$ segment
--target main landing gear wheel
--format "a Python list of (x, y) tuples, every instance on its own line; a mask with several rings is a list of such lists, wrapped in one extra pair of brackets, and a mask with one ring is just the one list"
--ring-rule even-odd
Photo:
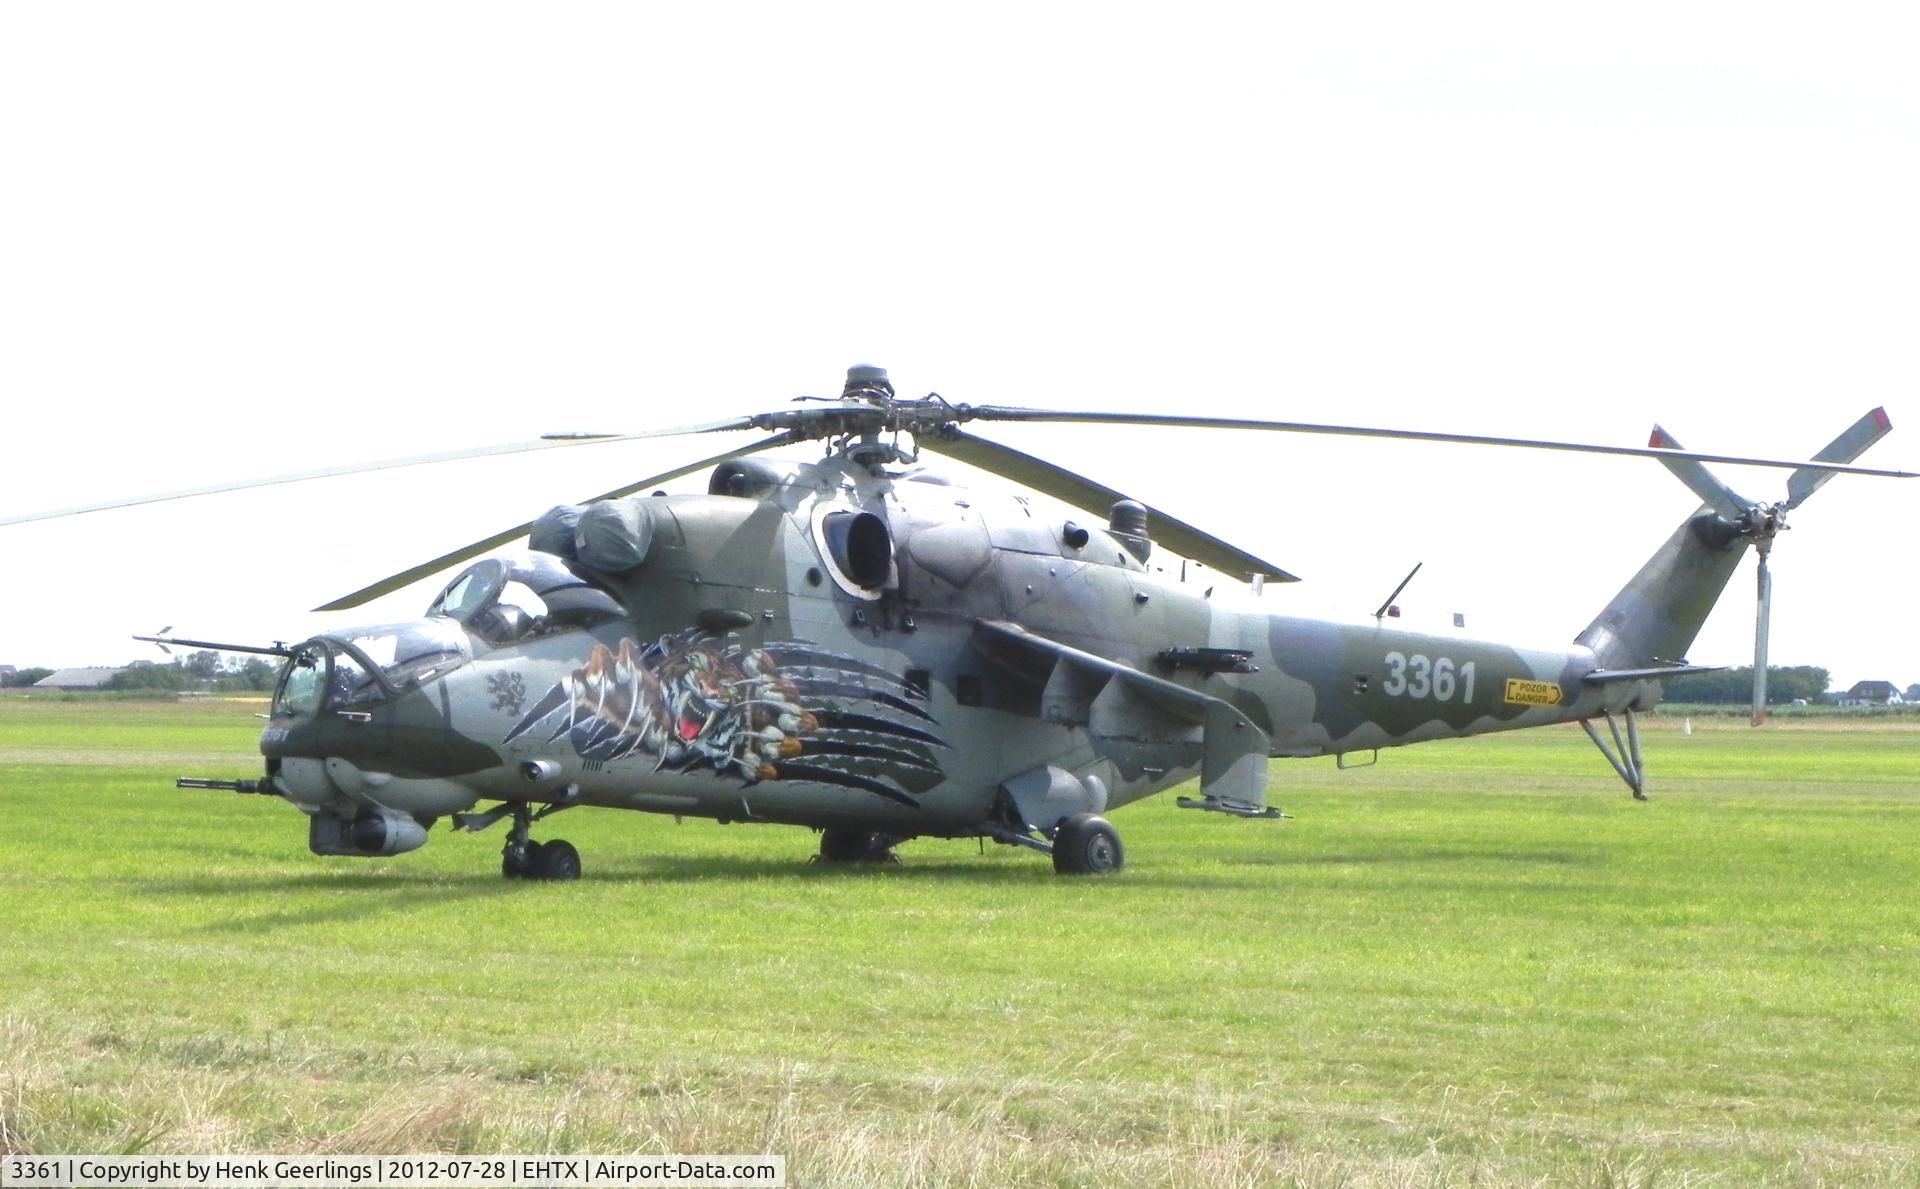
[(1052, 842), (1052, 856), (1056, 872), (1065, 875), (1102, 874), (1119, 870), (1123, 865), (1124, 851), (1118, 834), (1106, 819), (1090, 814), (1081, 814), (1067, 819), (1059, 825)]
[(848, 828), (827, 828), (822, 831), (818, 861), (828, 863), (881, 862), (898, 862), (897, 857), (891, 849), (894, 839), (887, 834)]
[(502, 875), (507, 878), (534, 878), (542, 844), (528, 840), (516, 846), (511, 840), (503, 850), (502, 861)]
[[(531, 840), (528, 835), (535, 816), (527, 806), (517, 806), (513, 816), (513, 824), (502, 852), (502, 873), (505, 878), (521, 878), (551, 881), (566, 881), (578, 879), (581, 873), (581, 861), (577, 849), (564, 840), (554, 840), (544, 843)], [(541, 816), (556, 810), (548, 809)]]
[(539, 845), (538, 855), (534, 863), (533, 873), (535, 878), (552, 881), (566, 881), (579, 879), (581, 872), (581, 860), (576, 848), (565, 840), (553, 840)]
[(576, 847), (563, 840), (555, 840), (543, 843), (529, 841), (523, 845), (517, 856), (511, 842), (503, 853), (502, 873), (505, 878), (522, 878), (549, 881), (565, 881), (578, 879), (581, 873), (581, 861)]

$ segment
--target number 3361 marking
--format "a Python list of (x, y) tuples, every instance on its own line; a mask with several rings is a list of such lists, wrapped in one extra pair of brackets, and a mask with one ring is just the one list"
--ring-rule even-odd
[(1409, 657), (1399, 652), (1390, 652), (1383, 658), (1389, 673), (1381, 691), (1390, 696), (1405, 696), (1416, 699), (1430, 698), (1442, 702), (1451, 701), (1457, 692), (1464, 703), (1473, 700), (1475, 663), (1470, 661), (1457, 667), (1452, 659), (1444, 657), (1433, 659), (1421, 654)]

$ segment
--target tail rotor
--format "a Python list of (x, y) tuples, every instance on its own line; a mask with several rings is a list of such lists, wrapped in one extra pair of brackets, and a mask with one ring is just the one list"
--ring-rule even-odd
[[(1661, 458), (1662, 463), (1727, 522), (1735, 536), (1751, 541), (1757, 554), (1754, 675), (1751, 723), (1757, 727), (1766, 721), (1767, 662), (1772, 588), (1769, 559), (1776, 536), (1788, 528), (1787, 515), (1827, 482), (1835, 472), (1821, 467), (1803, 467), (1792, 472), (1787, 483), (1787, 498), (1770, 504), (1750, 501), (1732, 491), (1697, 459)], [(1888, 433), (1892, 425), (1883, 407), (1870, 410), (1812, 458), (1814, 462), (1847, 465)], [(1656, 424), (1649, 447), (1680, 450), (1680, 443)]]

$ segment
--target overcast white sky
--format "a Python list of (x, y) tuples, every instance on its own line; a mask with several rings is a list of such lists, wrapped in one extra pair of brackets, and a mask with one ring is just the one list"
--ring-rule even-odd
[[(833, 394), (848, 363), (888, 365), (902, 393), (966, 401), (1345, 421), (1639, 444), (1656, 418), (1693, 448), (1806, 456), (1875, 404), (1898, 428), (1862, 462), (1920, 470), (1920, 108), (1911, 5), (1459, 4), (1102, 6), (9, 4), (0, 10), (0, 515), (233, 478), (586, 429), (636, 430)], [(1568, 640), (1694, 505), (1656, 463), (1448, 447), (1017, 427), (985, 433), (1083, 470), (1285, 565), (1308, 580), (1266, 597), (1364, 616), (1416, 560), (1427, 567), (1403, 600), (1413, 618), (1467, 612), (1475, 633)], [(161, 627), (218, 639), (294, 638), (316, 629), (315, 604), (540, 511), (664, 468), (701, 444), (596, 447), (332, 481), (0, 529), (0, 663), (117, 663), (152, 653), (126, 636)], [(1801, 509), (1775, 554), (1774, 662), (1826, 664), (1836, 680), (1920, 681), (1914, 533), (1920, 481), (1837, 480)], [(1752, 654), (1751, 562), (1692, 652), (1703, 663), (1743, 664)], [(431, 588), (346, 615), (349, 622), (417, 614)], [(1775, 498), (1782, 472), (1724, 472), (1747, 495)]]

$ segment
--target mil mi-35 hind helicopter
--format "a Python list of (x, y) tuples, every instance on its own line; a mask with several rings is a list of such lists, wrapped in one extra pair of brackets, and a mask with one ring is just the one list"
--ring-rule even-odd
[[(1788, 514), (1836, 472), (1912, 477), (1848, 465), (1891, 428), (1876, 408), (1807, 463), (1687, 453), (1659, 429), (1645, 448), (1201, 417), (1053, 411), (898, 399), (883, 369), (854, 367), (839, 398), (652, 434), (587, 435), (359, 467), (676, 434), (761, 430), (760, 440), (542, 516), (347, 595), (320, 610), (350, 608), (527, 535), (530, 550), (468, 565), (415, 621), (324, 633), (296, 646), (247, 647), (152, 636), (145, 639), (285, 657), (262, 742), (264, 777), (179, 783), (282, 797), (308, 816), (310, 849), (321, 855), (388, 856), (419, 848), (440, 817), (469, 832), (510, 821), (502, 862), (507, 877), (577, 878), (581, 858), (568, 842), (531, 840), (533, 823), (580, 805), (817, 828), (826, 861), (884, 859), (904, 839), (980, 837), (1049, 853), (1062, 874), (1118, 870), (1123, 845), (1104, 813), (1198, 777), (1186, 807), (1256, 818), (1282, 816), (1265, 802), (1268, 759), (1346, 753), (1553, 723), (1579, 722), (1638, 798), (1646, 789), (1635, 713), (1659, 701), (1663, 678), (1701, 670), (1682, 659), (1749, 545), (1761, 553), (1755, 676), (1764, 680), (1770, 549)], [(961, 430), (965, 421), (1092, 422), (1374, 436), (1658, 457), (1704, 500), (1567, 648), (1545, 651), (1400, 629), (1384, 612), (1356, 625), (1286, 615), (1258, 596), (1264, 579), (1295, 580), (1278, 567), (1073, 472)], [(1048, 514), (1026, 496), (961, 489), (918, 461), (924, 450), (995, 472), (1072, 507), (1104, 511), (1104, 524)], [(1734, 494), (1702, 465), (1712, 461), (1792, 468), (1784, 501), (1758, 504)], [(1224, 573), (1253, 575), (1252, 595), (1154, 570), (1147, 562), (1156, 544)], [(705, 495), (632, 494), (711, 466)], [(774, 463), (763, 452), (817, 439), (830, 443), (816, 462)]]

